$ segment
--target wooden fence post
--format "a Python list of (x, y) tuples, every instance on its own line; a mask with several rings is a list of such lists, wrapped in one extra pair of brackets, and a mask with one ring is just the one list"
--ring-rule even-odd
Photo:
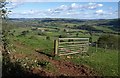
[(58, 53), (58, 40), (56, 40), (58, 39), (54, 40), (54, 55), (57, 55)]
[(89, 49), (89, 41), (87, 44), (87, 50), (86, 51), (90, 50)]
[(89, 49), (89, 47), (90, 39), (88, 39), (87, 48), (87, 52)]
[(96, 51), (97, 53), (98, 44), (97, 42), (96, 45)]
[(104, 52), (106, 52), (107, 48), (107, 43), (105, 46)]

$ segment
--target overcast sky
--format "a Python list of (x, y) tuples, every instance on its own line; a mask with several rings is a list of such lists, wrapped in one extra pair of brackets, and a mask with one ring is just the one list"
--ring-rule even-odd
[(13, 2), (7, 5), (8, 10), (9, 8), (12, 12), (9, 15), (10, 18), (68, 18), (85, 19), (109, 19), (118, 18), (118, 2)]

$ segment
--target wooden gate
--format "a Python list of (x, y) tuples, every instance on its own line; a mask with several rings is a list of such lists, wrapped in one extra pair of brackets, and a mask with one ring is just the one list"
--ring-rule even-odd
[(78, 53), (87, 52), (89, 48), (89, 38), (58, 38), (60, 39), (56, 39), (54, 42), (54, 47), (55, 55), (61, 56), (62, 55), (66, 55)]

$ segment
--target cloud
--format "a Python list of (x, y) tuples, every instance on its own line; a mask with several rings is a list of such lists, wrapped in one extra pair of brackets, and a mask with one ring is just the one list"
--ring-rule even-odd
[(104, 5), (102, 4), (98, 4), (99, 7), (102, 7)]
[(94, 14), (98, 15), (107, 16), (113, 16), (113, 15), (117, 16), (117, 12), (116, 14), (115, 11), (107, 11), (101, 10), (97, 10)]
[[(97, 2), (119, 2), (119, 0), (22, 0), (20, 1), (29, 2), (86, 2), (90, 1)], [(17, 0), (8, 0), (10, 1), (14, 1), (12, 2), (17, 1), (19, 0)]]
[(56, 10), (52, 9), (47, 9), (49, 10), (41, 11), (41, 13), (44, 13), (46, 15), (53, 15), (60, 14), (62, 9), (54, 9)]
[(62, 13), (68, 11), (69, 7), (70, 6), (64, 5), (62, 5), (56, 8), (51, 9), (47, 9), (47, 12), (46, 10), (42, 11), (47, 15), (56, 15), (57, 13), (57, 15)]
[[(115, 12), (112, 11), (114, 10), (104, 10), (104, 8), (101, 8), (105, 5), (98, 3), (92, 3), (82, 4), (76, 3), (72, 3), (69, 5), (65, 5), (65, 4), (52, 8), (43, 9), (39, 10), (41, 9), (37, 10), (33, 9), (19, 12), (15, 12), (11, 14), (16, 15), (23, 17), (39, 17), (37, 18), (42, 17), (40, 18), (45, 17), (49, 17), (47, 18), (52, 17), (54, 18), (55, 17), (62, 17), (67, 18), (65, 17), (70, 18), (102, 18), (106, 16), (107, 17), (113, 16), (113, 14), (115, 18), (116, 17)], [(16, 6), (20, 4), (14, 3), (13, 2), (12, 6)]]
[(87, 9), (92, 10), (90, 9), (95, 9), (101, 7), (103, 7), (103, 4), (91, 3), (86, 4), (82, 5), (74, 3), (72, 5), (71, 3), (71, 8), (74, 9), (83, 9), (81, 10)]
[(20, 13), (23, 14), (36, 14), (37, 12), (38, 11), (29, 10), (31, 11), (27, 11)]
[(97, 9), (96, 14), (103, 14), (105, 12), (102, 10), (98, 10)]
[(10, 9), (13, 9), (18, 7), (24, 4), (23, 2), (12, 2), (8, 4), (7, 3), (6, 8)]
[[(92, 10), (103, 6), (103, 4), (91, 3), (86, 4), (82, 4), (82, 5), (77, 3), (73, 3), (70, 5), (61, 5), (55, 8), (51, 8), (46, 10), (38, 11), (34, 10), (24, 11), (20, 13), (17, 14), (20, 14), (24, 15), (31, 14), (29, 15), (35, 14), (39, 14), (50, 15), (48, 16), (53, 15), (59, 15), (63, 14), (66, 15), (64, 14), (69, 15), (71, 14), (76, 15), (74, 14), (78, 15), (79, 13), (75, 11), (77, 11)], [(8, 7), (8, 9), (13, 9), (18, 7), (19, 6), (25, 4), (22, 2), (15, 2), (11, 3)], [(14, 0), (17, 1), (21, 1), (19, 0)], [(14, 13), (16, 14), (18, 13)]]
[(103, 4), (92, 3), (88, 3), (88, 6), (85, 6), (89, 9), (95, 9), (101, 7), (103, 7)]
[(13, 12), (9, 14), (20, 15), (38, 15), (38, 14), (43, 12), (39, 10), (38, 10), (30, 10), (26, 11), (18, 12)]
[(56, 11), (63, 11), (68, 10), (68, 6), (66, 5), (62, 5), (58, 7), (52, 10)]
[(80, 8), (80, 5), (75, 3), (72, 3), (71, 6), (73, 9), (77, 9)]
[[(74, 10), (73, 11), (77, 10), (82, 11), (87, 10), (91, 10), (96, 9), (103, 6), (103, 4), (91, 3), (81, 5), (81, 4), (76, 3), (72, 3), (72, 4), (68, 6), (69, 5), (62, 5), (56, 8), (50, 9), (49, 8), (49, 12), (54, 13), (59, 13), (60, 15), (61, 12), (65, 12), (66, 10), (66, 12), (70, 11)], [(69, 13), (68, 12), (68, 14), (69, 14)]]
[(66, 5), (62, 5), (58, 8), (64, 9), (62, 8), (67, 8), (67, 6)]
[(78, 12), (68, 12), (65, 14), (70, 15), (80, 15), (82, 13)]
[(118, 13), (118, 10), (116, 10), (115, 13)]

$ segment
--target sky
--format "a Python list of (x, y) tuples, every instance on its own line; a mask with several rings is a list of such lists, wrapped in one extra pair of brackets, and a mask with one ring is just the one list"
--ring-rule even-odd
[(12, 2), (7, 5), (7, 8), (12, 11), (8, 16), (11, 18), (66, 18), (83, 19), (111, 19), (118, 18), (118, 2)]

